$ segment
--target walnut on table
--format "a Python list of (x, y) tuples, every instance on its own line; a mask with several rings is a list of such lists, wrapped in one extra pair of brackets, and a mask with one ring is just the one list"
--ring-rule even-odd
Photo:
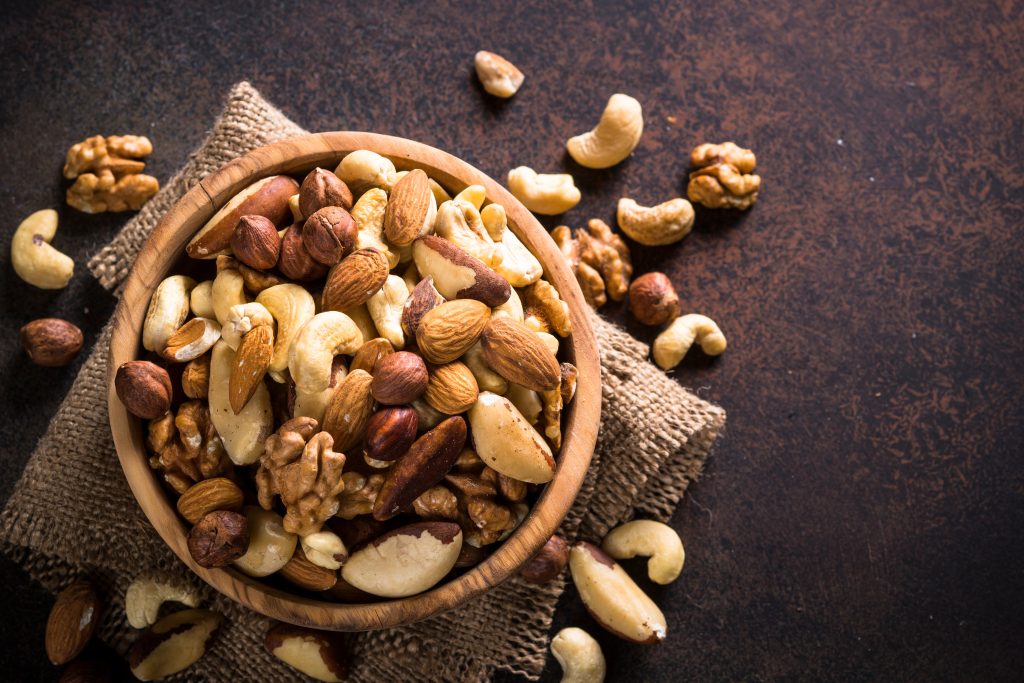
[(319, 531), (326, 520), (335, 515), (340, 506), (339, 498), (345, 487), (342, 472), (346, 459), (343, 454), (333, 451), (333, 438), (327, 432), (318, 432), (318, 421), (307, 417), (298, 417), (284, 423), (266, 442), (266, 448), (256, 475), (256, 482), (259, 504), (266, 510), (272, 509), (275, 495), (279, 496), (286, 509), (283, 525), (286, 531), (304, 536)]
[(627, 293), (633, 271), (629, 249), (623, 240), (601, 219), (591, 219), (585, 228), (576, 229), (575, 236), (568, 226), (558, 226), (550, 233), (562, 252), (570, 268), (576, 276), (587, 302), (595, 309), (603, 305), (609, 297), (615, 301), (621, 301)]
[(687, 191), (689, 199), (708, 208), (723, 208), (748, 209), (756, 202), (761, 182), (761, 177), (752, 173), (756, 167), (756, 158), (752, 150), (741, 148), (730, 141), (719, 144), (704, 143), (695, 148), (691, 154), (691, 163), (697, 170), (691, 172)]
[(96, 213), (111, 211), (137, 210), (159, 190), (159, 184), (156, 178), (141, 173), (146, 164), (138, 159), (152, 154), (152, 144), (145, 136), (94, 136), (72, 146), (68, 151), (63, 171), (65, 178), (75, 179), (75, 183), (67, 190), (66, 199), (70, 206), (86, 213)]
[(181, 405), (176, 416), (171, 412), (149, 423), (148, 446), (154, 454), (150, 458), (150, 466), (161, 471), (166, 482), (180, 495), (195, 483), (204, 479), (231, 475), (233, 468), (220, 439), (210, 419), (209, 410), (203, 402), (196, 400), (186, 402)]

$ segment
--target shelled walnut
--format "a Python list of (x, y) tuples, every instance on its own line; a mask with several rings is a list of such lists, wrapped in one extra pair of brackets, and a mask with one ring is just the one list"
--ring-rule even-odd
[(114, 211), (137, 210), (157, 192), (159, 184), (156, 178), (141, 173), (146, 164), (138, 159), (152, 154), (152, 144), (145, 136), (94, 136), (72, 146), (67, 153), (64, 169), (64, 178), (76, 180), (74, 184), (68, 189), (66, 199), (69, 205), (83, 212), (94, 213)]
[(180, 494), (197, 482), (207, 478), (225, 476), (233, 470), (219, 436), (213, 426), (207, 406), (199, 400), (182, 403), (176, 416), (170, 412), (149, 424), (148, 444), (153, 454), (150, 459), (150, 466), (161, 471), (166, 482)]
[(614, 301), (621, 301), (627, 293), (633, 270), (629, 250), (624, 241), (601, 219), (591, 219), (585, 228), (576, 229), (575, 236), (571, 229), (565, 225), (556, 227), (551, 234), (570, 268), (576, 276), (587, 302), (596, 309), (603, 305), (609, 297)]
[(752, 150), (741, 148), (730, 141), (719, 144), (704, 143), (691, 152), (691, 165), (697, 169), (691, 173), (687, 190), (689, 199), (708, 208), (732, 208), (744, 210), (749, 208), (756, 202), (762, 179), (753, 173), (756, 167), (756, 158)]

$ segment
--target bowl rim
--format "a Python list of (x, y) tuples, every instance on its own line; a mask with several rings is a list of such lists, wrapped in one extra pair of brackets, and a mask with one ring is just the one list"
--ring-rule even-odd
[[(109, 420), (116, 451), (131, 491), (149, 521), (170, 549), (198, 576), (222, 594), (263, 615), (302, 626), (343, 631), (364, 631), (411, 623), (457, 607), (505, 581), (553, 535), (575, 501), (591, 461), (599, 423), (601, 396), (597, 346), (583, 294), (557, 246), (540, 223), (508, 190), (470, 164), (442, 150), (404, 138), (366, 132), (338, 131), (298, 136), (263, 146), (231, 161), (198, 182), (167, 211), (141, 249), (126, 280), (113, 318), (107, 374)], [(263, 176), (304, 172), (318, 165), (338, 163), (342, 156), (357, 149), (369, 149), (391, 159), (399, 170), (421, 168), (449, 191), (475, 183), (484, 186), (487, 199), (505, 206), (509, 227), (540, 260), (547, 279), (559, 282), (560, 293), (569, 306), (573, 332), (567, 339), (569, 360), (577, 366), (579, 377), (576, 395), (562, 424), (567, 425), (554, 479), (548, 483), (520, 526), (486, 560), (461, 575), (414, 596), (368, 603), (342, 603), (319, 600), (270, 586), (233, 568), (209, 569), (194, 564), (186, 545), (187, 530), (154, 470), (149, 467), (140, 420), (128, 414), (114, 392), (113, 378), (119, 364), (139, 357), (142, 324), (151, 293), (181, 256), (185, 242), (238, 191)]]

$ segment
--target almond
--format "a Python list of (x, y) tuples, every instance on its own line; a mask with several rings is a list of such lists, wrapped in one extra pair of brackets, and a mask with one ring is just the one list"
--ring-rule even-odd
[(412, 407), (395, 407), (380, 410), (371, 417), (367, 426), (366, 447), (368, 457), (381, 461), (392, 461), (406, 453), (416, 438), (418, 426), (418, 415)]
[(350, 372), (359, 369), (369, 373), (372, 375), (379, 361), (383, 358), (394, 353), (394, 348), (388, 340), (382, 337), (377, 337), (365, 342), (356, 353), (353, 357), (349, 370)]
[(342, 311), (366, 303), (384, 284), (389, 273), (389, 265), (386, 255), (376, 249), (368, 248), (354, 251), (330, 271), (322, 296), (323, 310), (335, 310)]
[(451, 242), (435, 235), (427, 235), (416, 240), (413, 247), (413, 257), (420, 275), (433, 277), (434, 285), (439, 293), (448, 299), (477, 299), (492, 308), (507, 302), (511, 295), (511, 287), (508, 281), (503, 278), (481, 261), (466, 252)]
[(402, 330), (408, 338), (413, 338), (424, 315), (431, 310), (445, 302), (445, 298), (437, 291), (433, 284), (432, 276), (426, 276), (415, 286), (404, 304), (401, 321)]
[(416, 333), (417, 342), (421, 351), (429, 362), (440, 364), (451, 362), (462, 356), (479, 338), (490, 316), (490, 310), (487, 305), (472, 299), (465, 299), (446, 302), (429, 311), (421, 320)]
[(337, 581), (337, 572), (315, 565), (307, 559), (301, 548), (296, 548), (295, 552), (289, 560), (279, 571), (282, 576), (291, 583), (307, 591), (316, 592), (326, 591), (333, 587)]
[(367, 423), (374, 409), (374, 400), (371, 393), (372, 376), (363, 370), (357, 369), (348, 374), (338, 385), (325, 411), (322, 428), (334, 438), (334, 450), (344, 453), (360, 443), (365, 432)]
[(414, 169), (405, 175), (392, 189), (385, 213), (384, 228), (385, 235), (390, 243), (400, 247), (410, 244), (431, 227), (437, 210), (436, 201), (430, 188), (429, 179), (426, 173), (420, 169)]
[(486, 325), (480, 338), (483, 354), (488, 366), (509, 381), (538, 392), (554, 389), (560, 384), (561, 370), (556, 358), (540, 337), (523, 323), (507, 318), (491, 319)]
[(229, 403), (236, 416), (242, 411), (262, 382), (273, 356), (274, 346), (274, 332), (270, 325), (259, 325), (247, 332), (239, 345), (229, 379)]
[(45, 647), (48, 658), (55, 665), (65, 664), (80, 654), (92, 637), (100, 618), (101, 606), (98, 596), (91, 584), (85, 581), (76, 581), (59, 593), (49, 615), (45, 633)]
[(240, 511), (244, 501), (244, 496), (240, 488), (229, 479), (220, 477), (199, 481), (188, 489), (177, 501), (178, 512), (191, 524), (196, 524), (207, 514), (217, 510)]
[(428, 372), (422, 357), (410, 352), (400, 351), (382, 358), (377, 365), (372, 384), (372, 392), (375, 399), (384, 405), (398, 405), (411, 403), (425, 392), (428, 382)]
[(463, 362), (455, 361), (454, 362), (432, 368), (425, 395), (425, 399), (432, 407), (441, 412), (450, 415), (460, 414), (468, 410), (475, 402), (479, 394), (479, 390), (475, 377), (470, 369)]
[(195, 359), (209, 351), (212, 347), (221, 337), (221, 325), (215, 320), (201, 317), (197, 317), (190, 320), (180, 327), (167, 341), (165, 348), (161, 351), (161, 355), (166, 359), (177, 362), (187, 362)]
[(463, 418), (456, 416), (445, 420), (415, 441), (408, 451), (387, 470), (384, 483), (374, 503), (373, 514), (375, 519), (382, 521), (392, 518), (411, 505), (423, 492), (440, 482), (457, 459), (466, 441), (467, 427)]

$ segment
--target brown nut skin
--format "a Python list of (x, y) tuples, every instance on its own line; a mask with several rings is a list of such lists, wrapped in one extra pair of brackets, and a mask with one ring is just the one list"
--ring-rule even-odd
[(111, 667), (107, 662), (97, 659), (77, 659), (68, 664), (59, 677), (56, 683), (108, 683), (112, 680)]
[(191, 399), (197, 399), (206, 398), (208, 394), (211, 355), (205, 354), (191, 361), (184, 366), (180, 382), (184, 395)]
[(411, 338), (415, 337), (418, 326), (424, 315), (446, 301), (434, 287), (432, 276), (426, 276), (416, 285), (404, 304), (401, 322), (403, 333)]
[(548, 583), (558, 576), (565, 568), (568, 563), (569, 555), (569, 547), (565, 540), (559, 536), (555, 535), (550, 538), (536, 555), (524, 564), (520, 569), (520, 576), (528, 582), (540, 585)]
[(230, 246), (230, 240), (239, 218), (244, 215), (259, 215), (267, 217), (274, 225), (285, 225), (291, 214), (288, 202), (289, 197), (299, 191), (299, 185), (291, 177), (281, 175), (265, 178), (257, 181), (237, 194), (201, 228), (187, 245), (186, 252), (190, 257), (203, 259), (212, 258), (217, 254)]
[(382, 521), (392, 518), (411, 505), (422, 493), (442, 480), (457, 459), (465, 444), (467, 436), (466, 422), (462, 417), (456, 416), (445, 420), (416, 440), (407, 452), (388, 469), (384, 483), (374, 503), (373, 518)]
[[(264, 645), (268, 652), (315, 680), (332, 681), (346, 680), (351, 669), (351, 656), (347, 638), (342, 634), (315, 630), (279, 622), (266, 633)], [(310, 647), (290, 656), (285, 648), (288, 643), (310, 643)]]
[(424, 393), (429, 381), (429, 374), (425, 363), (421, 357), (411, 352), (401, 351), (381, 358), (376, 366), (371, 387), (371, 393), (378, 402), (385, 405), (401, 405), (411, 403)]
[(170, 408), (173, 392), (170, 378), (166, 370), (148, 361), (129, 361), (119, 367), (115, 376), (115, 392), (129, 413), (144, 419), (155, 419), (164, 415)]
[(302, 215), (308, 219), (324, 207), (341, 207), (347, 211), (353, 207), (353, 196), (346, 183), (331, 171), (319, 167), (312, 170), (304, 179), (299, 190), (299, 209)]
[(378, 337), (364, 342), (363, 344), (353, 357), (349, 369), (350, 372), (360, 369), (372, 375), (381, 359), (394, 353), (394, 347), (386, 338)]
[(415, 410), (404, 406), (382, 409), (375, 413), (368, 422), (366, 436), (367, 457), (383, 461), (390, 461), (394, 460), (407, 452), (415, 440), (418, 426), (418, 416)]
[(322, 298), (322, 310), (344, 311), (365, 303), (384, 285), (389, 273), (387, 256), (375, 248), (358, 249), (347, 256), (337, 265), (332, 268), (324, 287)]
[(256, 215), (247, 215), (241, 217), (232, 234), (230, 243), (233, 254), (240, 261), (250, 267), (259, 270), (266, 270), (274, 267), (277, 263), (280, 254), (281, 242), (276, 226), (267, 217)]
[(62, 665), (72, 660), (84, 649), (91, 639), (100, 620), (102, 606), (95, 590), (89, 582), (83, 580), (72, 583), (59, 593), (48, 617), (45, 634), (45, 647), (48, 658), (55, 665)]
[(677, 318), (681, 312), (680, 300), (668, 276), (660, 272), (651, 272), (634, 279), (629, 288), (629, 307), (631, 312), (638, 321), (646, 325), (657, 326), (665, 324)]
[(207, 514), (193, 527), (189, 534), (187, 544), (193, 560), (203, 568), (224, 567), (245, 553), (249, 544), (249, 532), (246, 516), (233, 511), (218, 510)]
[(32, 362), (43, 367), (60, 367), (69, 364), (79, 353), (83, 345), (83, 335), (80, 329), (70, 322), (57, 318), (45, 318), (32, 321), (21, 328), (20, 335), (22, 346)]
[(294, 224), (287, 229), (281, 244), (281, 250), (278, 265), (281, 272), (289, 279), (300, 282), (306, 282), (322, 278), (327, 272), (327, 267), (313, 259), (305, 247), (300, 224)]
[(304, 223), (302, 234), (304, 246), (311, 257), (316, 261), (328, 267), (339, 263), (353, 248), (357, 235), (355, 223), (349, 212), (339, 206), (325, 206), (314, 213)]

